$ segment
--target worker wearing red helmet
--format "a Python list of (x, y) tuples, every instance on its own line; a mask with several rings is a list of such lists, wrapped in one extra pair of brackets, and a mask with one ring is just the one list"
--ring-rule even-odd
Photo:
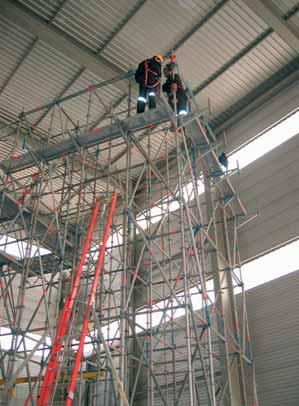
[(155, 108), (156, 106), (156, 97), (159, 92), (160, 88), (161, 76), (161, 68), (163, 61), (163, 56), (158, 54), (152, 57), (141, 62), (138, 67), (135, 73), (135, 79), (139, 86), (139, 95), (137, 99), (137, 114), (145, 112), (145, 107), (147, 102), (150, 109)]
[[(176, 107), (176, 112), (180, 115), (186, 115), (188, 112), (187, 103), (188, 101), (186, 91), (183, 86), (182, 81), (179, 75), (175, 71), (175, 63), (168, 63), (163, 70), (164, 75), (166, 78), (166, 82), (163, 84), (162, 89), (168, 96), (168, 101), (170, 105), (174, 111)], [(174, 106), (174, 98), (176, 98), (176, 106)]]

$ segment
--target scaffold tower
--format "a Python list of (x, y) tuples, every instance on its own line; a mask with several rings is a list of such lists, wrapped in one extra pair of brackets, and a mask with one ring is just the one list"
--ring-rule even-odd
[[(181, 118), (172, 110), (162, 94), (156, 108), (135, 116), (133, 98), (132, 71), (123, 76), (88, 88), (30, 111), (22, 112), (15, 122), (0, 130), (0, 145), (8, 157), (0, 163), (0, 304), (1, 311), (0, 348), (0, 393), (2, 405), (8, 405), (21, 395), (25, 405), (81, 405), (122, 406), (199, 405), (224, 406), (257, 405), (254, 371), (237, 233), (250, 219), (233, 185), (233, 178), (239, 174), (237, 168), (228, 169), (219, 163), (219, 156), (222, 151), (204, 113), (196, 103), (188, 86), (189, 113)], [(120, 80), (128, 82), (128, 100), (122, 100), (119, 108), (105, 106), (106, 114), (99, 120), (94, 119), (97, 106), (102, 106), (101, 92)], [(69, 102), (74, 106), (79, 98), (85, 98), (86, 121), (78, 123), (68, 111)], [(46, 119), (47, 131), (40, 124)]]

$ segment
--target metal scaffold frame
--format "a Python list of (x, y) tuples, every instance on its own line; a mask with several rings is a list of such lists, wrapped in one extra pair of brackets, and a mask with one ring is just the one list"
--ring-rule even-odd
[[(0, 162), (0, 283), (1, 329), (0, 336), (1, 404), (8, 405), (21, 387), (26, 396), (25, 405), (148, 405), (257, 405), (254, 371), (237, 235), (240, 229), (250, 219), (230, 180), (238, 171), (222, 168), (218, 160), (219, 148), (212, 130), (188, 89), (190, 111), (186, 117), (177, 117), (162, 96), (156, 108), (137, 116), (131, 115), (131, 82), (128, 88), (128, 109), (116, 112), (108, 105), (102, 128), (92, 117), (91, 111), (97, 103), (102, 106), (101, 88), (131, 77), (130, 73), (123, 77), (88, 88), (64, 99), (21, 114), (18, 120), (0, 131), (0, 142), (5, 143), (8, 151), (6, 159)], [(87, 94), (86, 123), (77, 123), (68, 112), (68, 102)], [(40, 111), (50, 118), (48, 131), (35, 126), (33, 116)]]

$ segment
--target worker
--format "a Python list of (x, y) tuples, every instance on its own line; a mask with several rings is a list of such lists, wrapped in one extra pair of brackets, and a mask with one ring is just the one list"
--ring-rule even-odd
[(135, 73), (135, 79), (139, 86), (139, 95), (137, 101), (137, 114), (144, 112), (147, 101), (150, 109), (155, 108), (156, 106), (156, 97), (159, 93), (160, 89), (161, 75), (161, 69), (163, 61), (163, 56), (159, 54), (152, 57), (141, 62), (138, 67)]
[(228, 169), (228, 159), (225, 153), (226, 152), (222, 152), (218, 157), (219, 163), (223, 166), (224, 166), (227, 171)]
[[(163, 85), (162, 89), (167, 95), (169, 104), (174, 111), (176, 107), (177, 114), (181, 115), (185, 115), (188, 113), (187, 104), (187, 100), (188, 102), (186, 91), (183, 86), (180, 76), (175, 72), (175, 64), (172, 62), (166, 65), (163, 70), (163, 73), (167, 80)], [(174, 96), (176, 99), (176, 106), (174, 104)]]

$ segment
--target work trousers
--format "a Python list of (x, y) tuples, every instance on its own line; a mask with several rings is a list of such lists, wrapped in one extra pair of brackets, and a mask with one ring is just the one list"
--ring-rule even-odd
[[(181, 114), (186, 114), (188, 110), (187, 103), (187, 98), (186, 93), (184, 89), (178, 89), (176, 93), (176, 113)], [(169, 93), (168, 96), (168, 101), (172, 109), (175, 110), (174, 107), (174, 97), (173, 93)]]
[(150, 88), (146, 86), (143, 84), (139, 84), (139, 95), (137, 99), (137, 115), (138, 113), (142, 113), (145, 111), (145, 107), (147, 102), (150, 109), (155, 108), (156, 108), (156, 98), (160, 89), (157, 87)]

